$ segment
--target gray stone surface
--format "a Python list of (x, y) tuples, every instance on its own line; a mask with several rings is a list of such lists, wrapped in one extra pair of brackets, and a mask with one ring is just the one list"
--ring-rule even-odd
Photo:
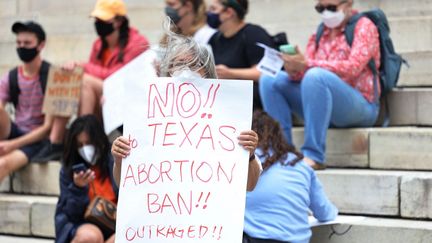
[(59, 172), (61, 166), (59, 162), (50, 162), (45, 164), (35, 164), (37, 163), (30, 164), (24, 168), (16, 172), (13, 181), (13, 191), (19, 193), (37, 194), (52, 195), (59, 195)]
[(22, 237), (12, 236), (4, 236), (0, 235), (0, 242), (5, 243), (54, 243), (54, 240), (50, 239), (43, 239)]
[(408, 176), (403, 176), (401, 183), (401, 216), (405, 218), (423, 218), (432, 219), (432, 176), (430, 173), (426, 173), (422, 175)]
[[(313, 235), (310, 243), (390, 243), (428, 243), (432, 242), (432, 222), (394, 219), (367, 218), (363, 221), (353, 223), (351, 229), (346, 234), (339, 236), (334, 234), (329, 240), (329, 236), (333, 233), (330, 226), (322, 226), (313, 228)], [(350, 224), (334, 225), (334, 229), (338, 232), (344, 232), (349, 228)]]
[(55, 226), (54, 220), (57, 198), (52, 197), (50, 198), (45, 198), (36, 202), (32, 204), (31, 219), (31, 230), (32, 234), (36, 236), (49, 237), (55, 237), (55, 229), (54, 224)]
[(386, 128), (384, 129), (377, 129), (372, 133), (370, 135), (370, 164), (371, 168), (382, 169), (424, 170), (432, 170), (432, 155), (430, 151), (432, 151), (432, 128)]
[(55, 208), (57, 201), (57, 197), (35, 196), (27, 196), (8, 194), (0, 194), (0, 234), (8, 234), (45, 237), (55, 237), (54, 228), (54, 220)]
[(401, 55), (409, 62), (410, 66), (408, 69), (404, 64), (400, 74), (400, 78), (398, 82), (398, 86), (405, 87), (432, 86), (432, 82), (431, 75), (432, 71), (430, 67), (432, 66), (432, 51), (424, 51), (420, 52), (413, 52), (401, 53)]
[(18, 196), (14, 196), (2, 194), (0, 194), (0, 233), (12, 234), (21, 235), (30, 235), (30, 223), (31, 201)]
[(432, 125), (432, 88), (406, 88), (404, 89), (398, 89), (393, 91), (389, 96), (389, 107), (390, 111), (391, 125), (395, 126), (418, 125), (425, 125), (429, 126)]
[(10, 177), (8, 176), (4, 179), (2, 179), (4, 180), (0, 182), (0, 192), (9, 192), (10, 190)]
[[(327, 138), (326, 149), (327, 165), (331, 167), (369, 167), (368, 156), (368, 136), (371, 129), (329, 129)], [(292, 133), (294, 142), (299, 151), (304, 142), (304, 128), (294, 128)]]
[(318, 176), (322, 183), (326, 193), (329, 198), (338, 208), (341, 213), (395, 216), (399, 216), (399, 188), (400, 178), (403, 172), (391, 172), (383, 171), (336, 169), (329, 169), (317, 172)]
[(12, 16), (17, 14), (17, 0), (3, 0), (1, 1), (0, 2), (0, 18), (5, 17)]

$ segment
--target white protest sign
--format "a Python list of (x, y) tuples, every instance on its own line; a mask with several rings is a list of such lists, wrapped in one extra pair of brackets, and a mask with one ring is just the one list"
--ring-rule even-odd
[(239, 145), (237, 138), (241, 131), (251, 130), (252, 110), (252, 81), (217, 80), (168, 78), (145, 79), (141, 82), (125, 82), (124, 135), (129, 138), (132, 149), (131, 153), (122, 163), (119, 201), (117, 210), (116, 242), (179, 243), (203, 242), (208, 243), (220, 242), (241, 243), (242, 239), (249, 153)]
[(105, 133), (109, 134), (123, 124), (123, 116), (125, 95), (124, 88), (124, 82), (136, 82), (137, 77), (150, 78), (157, 77), (153, 63), (156, 58), (156, 52), (152, 50), (148, 50), (137, 57), (129, 63), (106, 79), (103, 85), (103, 92), (104, 100), (102, 108)]
[(272, 77), (276, 77), (277, 73), (280, 71), (283, 66), (284, 63), (280, 56), (279, 57), (280, 53), (276, 50), (265, 45), (261, 43), (257, 43), (257, 45), (265, 49), (264, 55), (260, 62), (258, 63), (257, 68), (258, 70), (264, 74), (268, 75)]

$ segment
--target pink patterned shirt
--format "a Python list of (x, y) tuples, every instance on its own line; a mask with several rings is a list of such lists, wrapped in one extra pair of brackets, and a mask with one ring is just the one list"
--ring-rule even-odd
[[(43, 94), (41, 86), (39, 80), (39, 76), (31, 77), (25, 77), (22, 71), (22, 67), (18, 67), (18, 85), (20, 90), (20, 94), (18, 97), (18, 102), (15, 113), (15, 124), (24, 132), (28, 132), (42, 125), (44, 120), (44, 116), (42, 113), (43, 98)], [(9, 73), (0, 79), (0, 100), (5, 103), (10, 101), (9, 88)]]
[[(370, 102), (374, 102), (373, 73), (368, 67), (368, 63), (373, 56), (378, 70), (380, 63), (380, 58), (379, 35), (377, 28), (371, 20), (363, 16), (358, 22), (355, 28), (352, 46), (350, 47), (346, 40), (344, 31), (338, 34), (335, 38), (331, 39), (330, 34), (330, 29), (326, 28), (320, 40), (318, 49), (316, 49), (315, 38), (315, 34), (310, 38), (307, 46), (306, 55), (308, 68), (315, 67), (320, 67), (328, 70), (338, 75), (343, 80), (350, 85), (361, 92), (364, 97)], [(380, 92), (380, 87), (378, 87), (378, 95)]]

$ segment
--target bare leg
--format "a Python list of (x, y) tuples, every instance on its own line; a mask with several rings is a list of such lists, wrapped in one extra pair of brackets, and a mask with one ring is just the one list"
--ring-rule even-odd
[(29, 163), (28, 159), (24, 153), (20, 150), (15, 150), (5, 155), (0, 157), (0, 181), (1, 181), (7, 176), (11, 173), (21, 168), (27, 164)]
[(3, 106), (3, 105), (0, 104), (0, 140), (4, 140), (5, 139), (9, 136), (11, 127), (11, 124), (9, 116)]
[(96, 107), (100, 105), (100, 100), (102, 95), (103, 87), (103, 82), (102, 80), (92, 76), (84, 74), (83, 78), (82, 91), (81, 95), (80, 106), (80, 115), (95, 114), (96, 108)]
[(51, 143), (55, 144), (59, 144), (63, 143), (63, 141), (66, 129), (67, 121), (68, 123), (69, 118), (63, 117), (54, 117), (53, 125), (51, 131), (49, 139), (50, 139)]
[(82, 224), (78, 229), (75, 235), (71, 242), (74, 243), (102, 243), (104, 242), (104, 238), (102, 233), (100, 229), (96, 226), (92, 224)]

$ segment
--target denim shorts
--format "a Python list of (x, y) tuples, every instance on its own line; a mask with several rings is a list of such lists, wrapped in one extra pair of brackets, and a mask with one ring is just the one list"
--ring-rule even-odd
[[(21, 150), (26, 156), (30, 163), (32, 159), (36, 154), (48, 141), (47, 139), (40, 141), (18, 148), (18, 150)], [(23, 131), (19, 128), (17, 126), (14, 122), (11, 122), (11, 128), (9, 136), (7, 139), (8, 140), (20, 137), (26, 134), (27, 133)]]

